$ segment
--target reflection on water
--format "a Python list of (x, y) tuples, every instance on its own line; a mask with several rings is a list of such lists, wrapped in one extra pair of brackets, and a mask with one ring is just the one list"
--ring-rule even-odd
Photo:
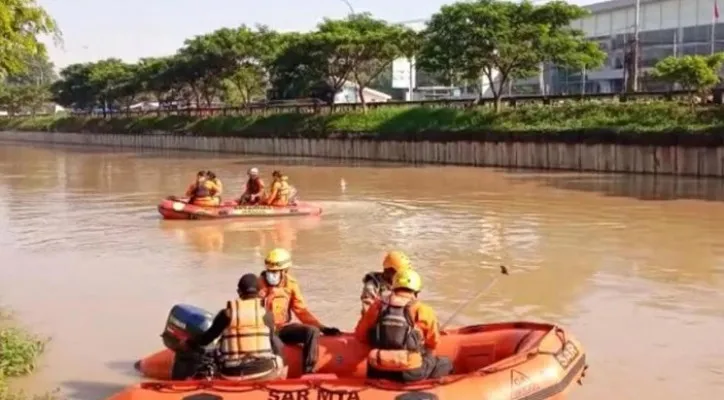
[[(395, 247), (408, 251), (424, 278), (423, 298), (434, 306), (443, 320), (461, 303), (474, 296), (496, 276), (499, 264), (507, 265), (512, 272), (455, 320), (457, 324), (506, 319), (546, 319), (569, 326), (582, 340), (591, 356), (591, 377), (575, 398), (592, 399), (639, 399), (644, 392), (659, 400), (724, 396), (724, 354), (717, 336), (724, 327), (724, 207), (721, 181), (635, 176), (525, 173), (449, 167), (419, 167), (366, 163), (352, 164), (323, 160), (282, 159), (150, 151), (113, 151), (73, 147), (35, 148), (8, 144), (0, 148), (0, 270), (0, 301), (12, 305), (32, 328), (53, 338), (44, 369), (21, 384), (36, 387), (60, 386), (68, 398), (101, 398), (136, 380), (129, 366), (136, 357), (157, 349), (163, 320), (172, 303), (187, 302), (215, 310), (233, 295), (236, 281), (242, 273), (261, 271), (264, 252), (277, 245), (294, 250), (294, 273), (301, 282), (309, 305), (323, 321), (350, 329), (357, 318), (359, 286), (363, 272), (378, 268), (384, 251)], [(264, 174), (281, 167), (308, 201), (320, 203), (324, 210), (322, 217), (241, 221), (160, 221), (154, 208), (161, 198), (182, 191), (199, 169), (212, 169), (222, 178), (230, 197), (240, 193), (246, 168), (259, 166)]]
[(321, 223), (321, 216), (306, 216), (308, 217), (255, 220), (187, 221), (174, 221), (160, 220), (160, 226), (163, 231), (168, 232), (169, 236), (177, 238), (191, 246), (192, 252), (207, 253), (232, 253), (241, 249), (245, 249), (244, 245), (254, 249), (258, 256), (262, 250), (277, 247), (281, 247), (293, 250), (297, 247), (297, 242), (300, 238), (298, 232), (318, 228)]

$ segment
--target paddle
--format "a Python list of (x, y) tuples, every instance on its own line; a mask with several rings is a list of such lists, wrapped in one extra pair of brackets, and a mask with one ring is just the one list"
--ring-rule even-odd
[[(500, 275), (497, 275), (494, 279), (475, 296), (459, 306), (440, 328), (440, 331), (443, 331), (455, 318), (458, 314), (483, 295), (490, 291), (490, 290), (497, 282), (500, 278)], [(508, 270), (504, 265), (500, 265), (500, 273), (503, 275), (509, 275)]]

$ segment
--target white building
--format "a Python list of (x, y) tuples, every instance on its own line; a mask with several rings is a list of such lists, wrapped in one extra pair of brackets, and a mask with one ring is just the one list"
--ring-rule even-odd
[[(641, 52), (639, 65), (645, 72), (660, 60), (672, 55), (710, 54), (712, 46), (712, 26), (714, 26), (714, 48), (717, 52), (724, 51), (724, 24), (720, 23), (721, 19), (715, 17), (715, 0), (641, 0), (639, 23)], [(624, 84), (624, 53), (633, 38), (635, 19), (635, 0), (612, 0), (586, 6), (592, 13), (588, 18), (574, 22), (573, 26), (584, 31), (589, 38), (598, 42), (604, 51), (608, 52), (608, 57), (602, 69), (591, 71), (564, 71), (551, 66), (547, 67), (544, 76), (546, 90), (550, 94), (568, 94), (581, 93), (584, 83), (586, 93), (609, 92), (621, 92)], [(539, 93), (539, 77), (517, 82), (515, 93)], [(644, 79), (641, 84), (641, 90), (650, 90), (659, 89), (660, 84)], [(724, 6), (723, 2), (718, 6)]]
[[(358, 85), (350, 81), (345, 81), (339, 91), (335, 94), (334, 101), (335, 104), (352, 103), (360, 103), (362, 99), (359, 99), (358, 89)], [(376, 90), (368, 88), (364, 88), (363, 91), (364, 99), (366, 103), (386, 102), (390, 100), (392, 96)]]

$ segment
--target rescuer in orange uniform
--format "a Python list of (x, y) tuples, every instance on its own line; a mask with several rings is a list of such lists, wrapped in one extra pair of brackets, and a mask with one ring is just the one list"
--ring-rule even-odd
[(215, 184), (217, 188), (217, 192), (215, 193), (214, 197), (216, 197), (219, 204), (221, 203), (221, 196), (223, 192), (223, 185), (221, 181), (216, 175), (215, 173), (209, 170), (206, 173), (207, 178), (214, 184)]
[(282, 344), (276, 336), (273, 315), (263, 306), (263, 299), (259, 297), (259, 280), (255, 274), (245, 274), (240, 279), (237, 286), (238, 299), (228, 301), (226, 307), (217, 314), (210, 328), (202, 334), (187, 341), (186, 346), (191, 349), (198, 349), (212, 343), (216, 338), (221, 337), (218, 350), (219, 372), (221, 376), (227, 379), (264, 380), (287, 377), (282, 356)]
[(219, 188), (210, 180), (208, 178), (205, 171), (199, 171), (197, 174), (196, 181), (189, 186), (185, 194), (189, 199), (190, 204), (201, 206), (219, 206), (218, 198), (214, 197), (219, 192)]
[(437, 357), (433, 353), (437, 346), (440, 338), (439, 323), (433, 309), (416, 299), (422, 285), (420, 274), (411, 269), (406, 269), (395, 275), (392, 281), (392, 293), (374, 302), (360, 319), (355, 329), (355, 337), (360, 341), (371, 346), (367, 361), (367, 377), (373, 379), (385, 379), (404, 383), (443, 377), (452, 373), (452, 362), (446, 357)]
[(382, 272), (370, 272), (365, 275), (363, 279), (363, 288), (360, 297), (362, 304), (361, 312), (363, 315), (373, 303), (382, 296), (389, 294), (391, 290), (392, 280), (395, 274), (407, 269), (412, 269), (412, 263), (406, 254), (400, 251), (390, 251), (385, 256), (382, 263)]
[(244, 192), (241, 196), (239, 202), (241, 204), (256, 204), (261, 203), (264, 192), (265, 185), (259, 175), (259, 170), (256, 168), (251, 168), (248, 172), (248, 179), (246, 183)]
[(265, 200), (264, 204), (279, 207), (288, 206), (291, 193), (291, 187), (288, 182), (288, 178), (282, 175), (280, 171), (276, 170), (272, 173), (273, 179), (271, 190), (269, 194)]
[[(265, 304), (274, 316), (274, 321), (281, 341), (286, 344), (303, 344), (302, 370), (304, 374), (312, 373), (317, 362), (319, 346), (318, 341), (320, 333), (332, 336), (341, 334), (338, 328), (325, 326), (308, 310), (297, 281), (289, 274), (288, 269), (293, 265), (290, 253), (284, 249), (278, 248), (269, 252), (265, 260), (265, 270), (261, 275), (261, 295), (265, 300)], [(291, 323), (291, 317), (292, 312), (302, 323)]]

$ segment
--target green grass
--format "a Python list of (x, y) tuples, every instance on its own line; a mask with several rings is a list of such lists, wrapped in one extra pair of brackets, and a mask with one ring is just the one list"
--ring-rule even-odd
[(648, 136), (652, 133), (682, 134), (705, 133), (724, 136), (724, 107), (712, 106), (692, 108), (688, 105), (671, 102), (654, 102), (650, 103), (574, 103), (552, 106), (528, 106), (506, 109), (497, 114), (486, 108), (462, 109), (416, 107), (382, 108), (371, 110), (366, 113), (356, 111), (321, 115), (292, 113), (261, 116), (223, 116), (203, 118), (184, 116), (152, 116), (129, 118), (49, 117), (23, 118), (0, 118), (0, 130), (43, 131), (144, 134), (158, 132), (189, 133), (202, 136), (291, 137), (323, 138), (338, 137), (376, 138), (382, 140), (455, 140), (462, 139), (501, 140), (562, 140), (567, 142), (594, 140), (610, 141), (622, 136)]
[(57, 398), (55, 393), (50, 393), (38, 396), (29, 396), (24, 393), (11, 390), (7, 383), (7, 378), (24, 376), (32, 373), (37, 367), (37, 363), (45, 348), (46, 340), (41, 339), (16, 325), (15, 321), (6, 313), (0, 311), (0, 400), (52, 400)]

